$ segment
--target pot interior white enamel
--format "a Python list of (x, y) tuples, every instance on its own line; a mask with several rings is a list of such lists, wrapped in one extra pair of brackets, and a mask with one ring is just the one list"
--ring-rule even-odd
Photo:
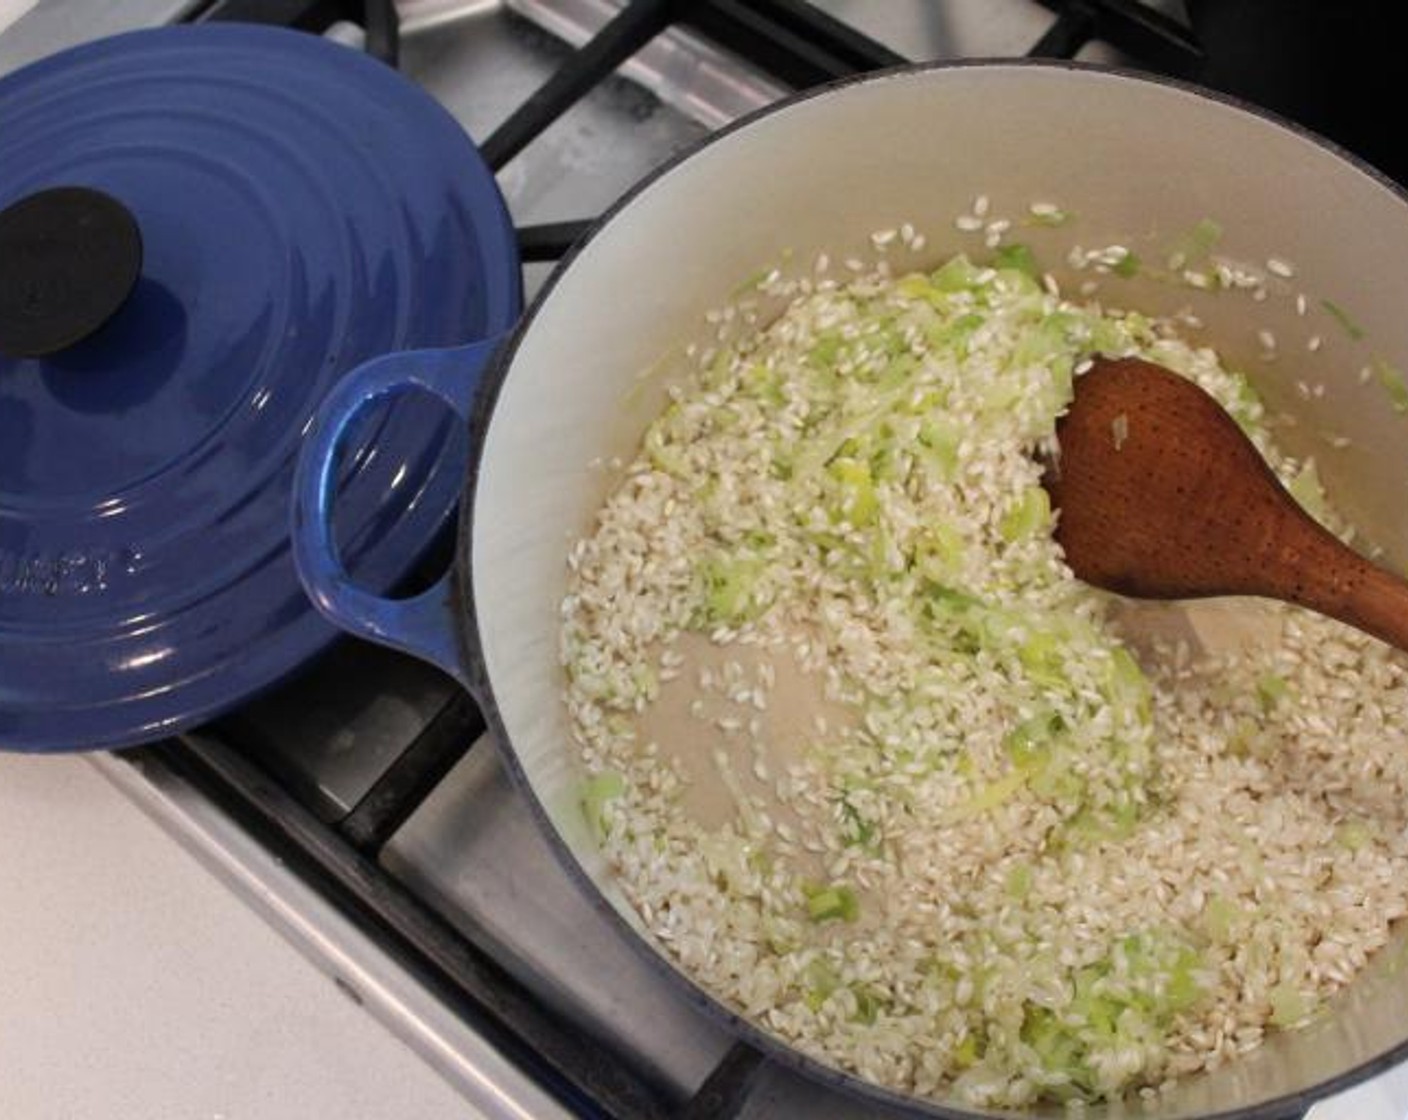
[[(472, 508), (471, 587), (493, 703), (517, 763), (564, 847), (624, 920), (639, 930), (640, 921), (612, 882), (578, 806), (581, 778), (561, 698), (557, 612), (566, 586), (565, 552), (609, 487), (611, 473), (590, 465), (615, 456), (630, 457), (647, 421), (660, 408), (662, 374), (686, 343), (708, 336), (705, 312), (726, 302), (741, 280), (784, 260), (807, 269), (817, 255), (871, 257), (870, 233), (908, 221), (928, 236), (913, 265), (933, 265), (959, 250), (982, 253), (982, 236), (956, 230), (953, 219), (987, 194), (993, 215), (1025, 216), (1032, 200), (1052, 200), (1075, 217), (1067, 227), (1024, 230), (1022, 236), (1064, 282), (1073, 278), (1061, 263), (1069, 246), (1123, 244), (1150, 260), (1163, 260), (1171, 241), (1206, 217), (1223, 226), (1220, 253), (1260, 264), (1273, 257), (1294, 263), (1295, 275), (1279, 296), (1257, 303), (1243, 293), (1211, 294), (1147, 277), (1108, 281), (1108, 302), (1156, 313), (1191, 307), (1206, 325), (1192, 335), (1218, 347), (1232, 367), (1247, 370), (1269, 406), (1299, 418), (1279, 436), (1292, 453), (1313, 449), (1337, 506), (1385, 549), (1386, 562), (1401, 569), (1408, 556), (1408, 522), (1401, 496), (1408, 469), (1408, 424), (1377, 382), (1356, 376), (1376, 355), (1401, 363), (1408, 354), (1408, 202), (1382, 181), (1303, 134), (1239, 108), (1167, 84), (1083, 69), (1017, 64), (928, 69), (879, 76), (794, 102), (723, 135), (660, 175), (616, 212), (564, 269), (517, 338), (487, 430)], [(1258, 1052), (1186, 1083), (1144, 1115), (1171, 1117), (1232, 1113), (1334, 1081), (1408, 1042), (1408, 980), (1393, 967), (1402, 955), (1394, 945), (1312, 1027), (1278, 1035)], [(1363, 338), (1353, 338), (1320, 306), (1323, 299), (1349, 310)], [(1261, 329), (1281, 339), (1278, 358), (1263, 360)], [(1348, 446), (1332, 450), (1320, 437), (1325, 431), (1349, 438)], [(1323, 397), (1298, 391), (1298, 381), (1324, 382)], [(1300, 316), (1293, 293), (1304, 291), (1310, 313)], [(1324, 337), (1318, 354), (1305, 346), (1313, 333)]]

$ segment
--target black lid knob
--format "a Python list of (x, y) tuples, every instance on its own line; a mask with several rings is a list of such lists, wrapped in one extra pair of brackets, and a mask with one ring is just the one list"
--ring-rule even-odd
[(142, 262), (142, 243), (136, 220), (121, 203), (101, 191), (83, 187), (55, 187), (29, 195), (0, 212), (0, 354), (12, 357), (37, 357), (57, 352), (91, 335), (120, 309), (136, 283)]

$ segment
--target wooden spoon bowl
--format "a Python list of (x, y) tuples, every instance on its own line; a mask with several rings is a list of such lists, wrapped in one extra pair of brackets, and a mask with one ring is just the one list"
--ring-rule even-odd
[(1044, 482), (1058, 513), (1055, 535), (1074, 574), (1087, 583), (1136, 598), (1177, 599), (1235, 595), (1262, 596), (1295, 603), (1343, 621), (1408, 651), (1408, 585), (1364, 559), (1310, 517), (1285, 489), (1232, 418), (1198, 385), (1153, 363), (1134, 358), (1100, 359), (1076, 379), (1074, 403), (1056, 427), (1061, 452), (1048, 469)]

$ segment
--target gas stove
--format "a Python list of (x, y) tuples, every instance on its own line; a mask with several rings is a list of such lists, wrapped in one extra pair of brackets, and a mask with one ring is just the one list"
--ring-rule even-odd
[[(435, 669), (349, 639), (276, 691), (209, 726), (180, 738), (94, 758), (104, 773), (262, 912), (317, 966), (428, 1059), (483, 1117), (764, 1120), (803, 1116), (831, 1120), (890, 1115), (777, 1067), (688, 1002), (626, 944), (561, 868), (506, 775), (474, 704)], [(305, 0), (127, 0), (111, 3), (20, 0), (0, 17), (0, 74), (65, 46), (131, 28), (178, 21), (238, 19), (287, 24), (370, 51), (421, 84), (461, 122), (494, 168), (517, 225), (529, 296), (588, 224), (644, 174), (720, 126), (797, 88), (904, 61), (1037, 54), (1199, 77), (1207, 63), (1183, 4), (1104, 0), (889, 0), (884, 5), (850, 0), (406, 0), (363, 4)], [(1408, 1117), (1408, 1074), (1399, 1069), (1313, 1110), (1313, 1116)]]

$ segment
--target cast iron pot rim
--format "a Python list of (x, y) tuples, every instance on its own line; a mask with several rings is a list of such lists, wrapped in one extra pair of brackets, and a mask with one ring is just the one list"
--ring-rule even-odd
[[(705, 148), (768, 116), (847, 87), (934, 71), (1037, 69), (1074, 71), (1165, 87), (1242, 112), (1313, 143), (1381, 185), (1408, 206), (1408, 191), (1356, 155), (1305, 127), (1245, 100), (1181, 80), (1134, 70), (1068, 60), (983, 58), (900, 65), (842, 78), (788, 96), (738, 118), (671, 156), (632, 186), (596, 220), (563, 257), (484, 372), (468, 426), (472, 452), (460, 506), (453, 585), (447, 609), (464, 612), (454, 623), (471, 691), (498, 746), (499, 755), (559, 863), (588, 899), (645, 959), (697, 1008), (776, 1064), (868, 1102), (945, 1120), (974, 1120), (979, 1117), (1030, 1116), (1030, 1111), (957, 1109), (935, 1099), (901, 1093), (814, 1058), (742, 1016), (704, 988), (616, 910), (559, 833), (518, 756), (498, 708), (484, 660), (473, 593), (473, 555), (474, 505), (487, 435), (499, 397), (520, 344), (559, 283), (585, 249), (616, 217), (656, 182)], [(1203, 1115), (1202, 1120), (1284, 1120), (1302, 1116), (1312, 1104), (1408, 1060), (1408, 1039), (1383, 1053), (1304, 1090), (1243, 1107)]]

